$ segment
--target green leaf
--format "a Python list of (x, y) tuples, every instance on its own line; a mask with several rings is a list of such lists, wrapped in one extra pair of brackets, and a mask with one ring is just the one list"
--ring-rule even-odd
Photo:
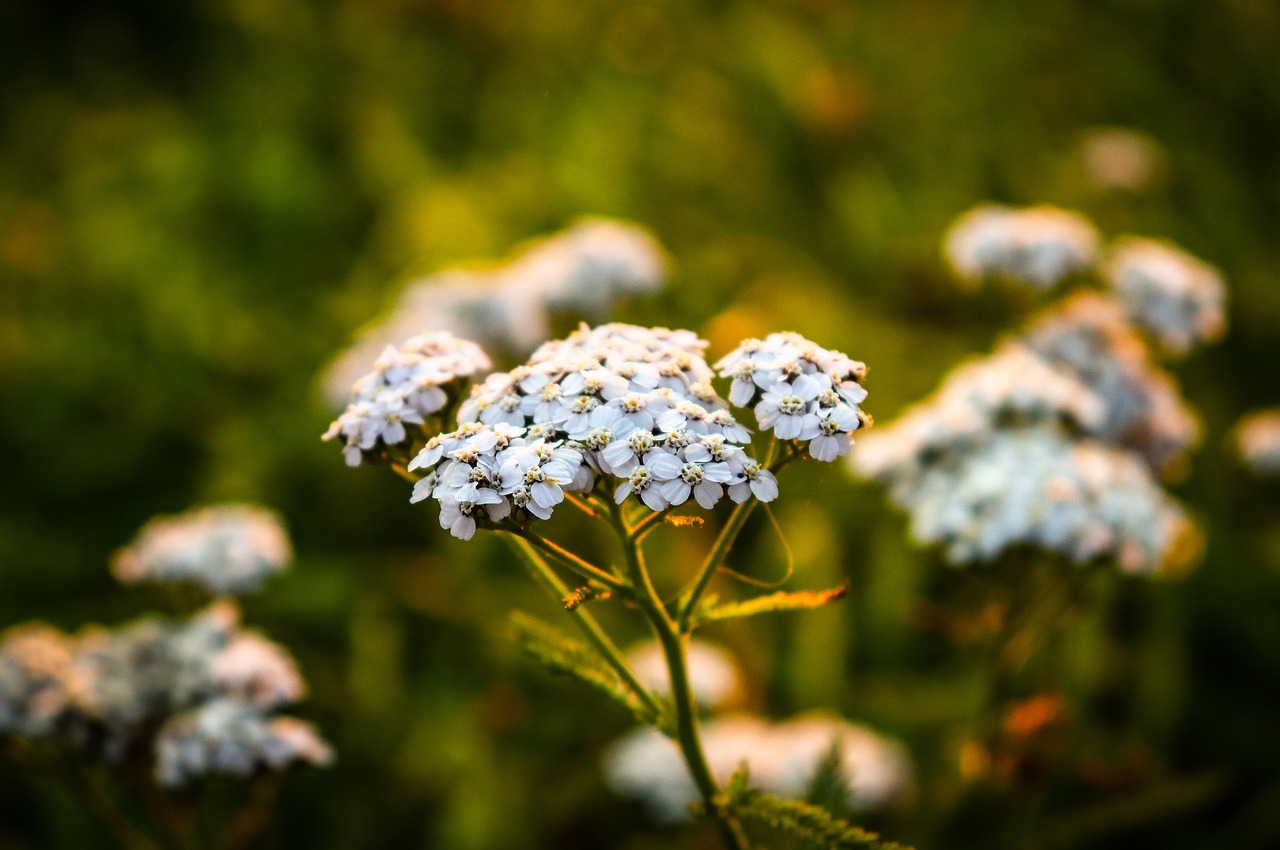
[(744, 821), (756, 822), (786, 835), (827, 850), (910, 850), (903, 845), (883, 841), (876, 835), (835, 817), (821, 807), (799, 801), (785, 800), (750, 787), (748, 772), (740, 768), (732, 777), (725, 790), (725, 805), (728, 813)]
[(850, 585), (846, 582), (838, 587), (822, 591), (782, 591), (735, 603), (717, 604), (715, 599), (709, 599), (701, 605), (691, 620), (691, 626), (695, 627), (717, 621), (747, 617), (770, 612), (815, 609), (829, 604), (846, 596)]
[(519, 611), (512, 613), (511, 621), (522, 649), (553, 672), (569, 675), (606, 694), (624, 707), (640, 722), (650, 725), (661, 726), (664, 718), (645, 703), (641, 696), (620, 677), (596, 651), (550, 625)]

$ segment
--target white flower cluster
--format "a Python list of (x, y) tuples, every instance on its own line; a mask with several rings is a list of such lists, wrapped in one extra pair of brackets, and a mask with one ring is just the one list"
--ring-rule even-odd
[(425, 418), (442, 410), (451, 402), (450, 389), (456, 397), (460, 380), (493, 368), (490, 360), (477, 345), (446, 332), (430, 332), (416, 335), (397, 347), (388, 345), (375, 362), (375, 369), (355, 381), (346, 410), (331, 425), (323, 436), (326, 441), (340, 436), (344, 444), (344, 458), (349, 466), (358, 466), (363, 459), (379, 453), (384, 447), (402, 444), (411, 438), (411, 429), (423, 426)]
[(14, 627), (0, 635), (0, 736), (15, 735), (27, 738), (41, 738), (53, 733), (67, 711), (72, 652), (72, 640), (62, 632), (45, 624), (33, 623)]
[(583, 453), (564, 441), (525, 436), (531, 430), (501, 422), (493, 426), (471, 422), (454, 431), (431, 438), (424, 449), (409, 463), (409, 470), (425, 473), (414, 487), (411, 503), (433, 498), (441, 504), (440, 524), (455, 537), (468, 541), (475, 533), (478, 517), (497, 522), (518, 513), (549, 520), (555, 506), (563, 501), (565, 492), (590, 488), (590, 472), (583, 464)]
[(1069, 277), (1088, 271), (1097, 261), (1100, 248), (1100, 235), (1091, 222), (1081, 214), (1045, 205), (1021, 208), (990, 204), (980, 206), (961, 215), (949, 228), (944, 238), (943, 253), (958, 278), (974, 285), (990, 278), (1007, 278), (1043, 290), (1050, 289)]
[[(733, 656), (716, 644), (694, 638), (688, 641), (686, 649), (690, 685), (699, 706), (705, 709), (717, 709), (731, 702), (740, 695), (743, 685), (741, 673)], [(643, 686), (656, 695), (664, 697), (670, 693), (670, 678), (665, 655), (660, 644), (650, 641), (634, 647), (627, 655), (627, 663)]]
[[(240, 624), (236, 605), (221, 599), (186, 622), (147, 618), (113, 629), (94, 625), (73, 636), (39, 624), (13, 628), (0, 639), (0, 733), (47, 739), (117, 762), (149, 744), (157, 760), (157, 777), (164, 783), (175, 773), (160, 750), (161, 740), (150, 738), (156, 728), (179, 716), (197, 716), (210, 704), (233, 702), (239, 715), (254, 714), (261, 729), (277, 729), (275, 711), (303, 697), (305, 686), (288, 651)], [(300, 721), (288, 720), (280, 729), (294, 730), (275, 736), (294, 743), (301, 759), (320, 750), (302, 745), (309, 739), (324, 748), (314, 730)], [(190, 772), (191, 759), (179, 756), (184, 776)], [(264, 757), (258, 760), (271, 766), (280, 759)], [(234, 749), (240, 739), (228, 739), (227, 746)], [(199, 727), (206, 732), (217, 727), (206, 724)]]
[(1007, 342), (990, 355), (964, 363), (948, 375), (932, 397), (912, 407), (895, 422), (866, 436), (851, 461), (862, 476), (883, 480), (896, 491), (900, 485), (913, 486), (926, 467), (938, 462), (943, 455), (962, 452), (985, 443), (999, 429), (1044, 423), (1059, 423), (1076, 432), (1095, 433), (1106, 419), (1102, 401), (1069, 372), (1054, 367), (1017, 342)]
[(1243, 419), (1236, 428), (1237, 447), (1244, 462), (1257, 474), (1268, 476), (1280, 475), (1280, 409), (1272, 409), (1254, 414)]
[(288, 717), (266, 717), (255, 705), (237, 699), (220, 698), (172, 717), (161, 726), (155, 740), (155, 775), (160, 784), (169, 787), (183, 786), (206, 774), (225, 774), (244, 778), (261, 769), (281, 770), (299, 761), (325, 767), (333, 761), (333, 752), (310, 724)]
[(710, 384), (713, 374), (701, 354), (706, 344), (691, 332), (610, 323), (593, 329), (584, 326), (564, 339), (548, 342), (535, 351), (526, 365), (488, 377), (459, 408), (459, 430), (432, 438), (409, 467), (427, 474), (415, 487), (414, 501), (431, 497), (441, 502), (441, 524), (463, 540), (473, 535), (477, 515), (497, 522), (519, 509), (544, 520), (566, 492), (590, 490), (601, 474), (620, 480), (612, 495), (619, 504), (632, 494), (655, 512), (694, 499), (701, 507), (712, 509), (725, 494), (738, 503), (752, 497), (768, 502), (777, 496), (776, 478), (742, 449), (751, 433), (736, 421)]
[(1067, 298), (1038, 317), (1018, 336), (1019, 341), (1050, 363), (1073, 373), (1081, 383), (1101, 399), (1105, 412), (1102, 424), (1089, 432), (1105, 442), (1138, 451), (1156, 470), (1163, 470), (1179, 460), (1199, 440), (1200, 428), (1197, 418), (1182, 400), (1176, 381), (1154, 363), (1145, 342), (1127, 323), (1123, 306), (1102, 294), (1083, 292)]
[(1126, 573), (1150, 573), (1174, 565), (1184, 558), (1191, 528), (1185, 513), (1156, 483), (1147, 468), (1133, 455), (1090, 440), (1067, 440), (1054, 428), (1032, 428), (997, 432), (983, 445), (951, 455), (946, 463), (934, 463), (920, 468), (915, 476), (893, 479), (890, 497), (910, 511), (912, 536), (921, 543), (943, 545), (951, 563), (962, 564), (992, 560), (1004, 551), (1021, 546), (1056, 552), (1081, 564), (1101, 558), (1113, 558)]
[(748, 339), (715, 365), (721, 378), (731, 378), (730, 401), (737, 406), (747, 406), (760, 396), (753, 410), (761, 428), (772, 431), (778, 439), (808, 442), (811, 456), (827, 463), (847, 454), (852, 446), (851, 433), (868, 424), (870, 419), (858, 407), (868, 394), (861, 384), (867, 367), (841, 353), (827, 350), (794, 333), (774, 333), (763, 339)]
[[(753, 716), (738, 715), (712, 720), (702, 726), (702, 744), (713, 774), (723, 784), (745, 763), (753, 786), (784, 798), (803, 798), (808, 793), (821, 766), (835, 748), (839, 750), (841, 770), (849, 786), (848, 806), (857, 812), (884, 807), (908, 793), (913, 785), (911, 762), (904, 746), (863, 726), (825, 715), (802, 715), (777, 724)], [(656, 821), (676, 824), (690, 820), (689, 808), (700, 796), (675, 743), (657, 730), (640, 727), (617, 742), (606, 752), (604, 768), (607, 782), (616, 793), (643, 801)]]
[(426, 329), (440, 330), (516, 353), (527, 353), (550, 336), (553, 316), (572, 314), (597, 320), (605, 317), (614, 303), (622, 298), (659, 291), (667, 279), (668, 265), (664, 250), (647, 230), (635, 224), (603, 218), (586, 218), (557, 234), (533, 243), (509, 262), (488, 268), (448, 270), (408, 284), (388, 319), (373, 327), (329, 368), (325, 382), (336, 402), (343, 400), (353, 380), (387, 344)]
[(220, 504), (193, 509), (178, 515), (156, 517), (143, 526), (133, 541), (115, 554), (112, 564), (113, 574), (124, 583), (155, 582), (196, 584), (215, 594), (238, 594), (256, 589), (269, 577), (285, 569), (292, 559), (292, 547), (278, 515), (269, 509), (248, 504)]
[(1149, 572), (1178, 563), (1191, 552), (1191, 525), (1181, 508), (1162, 491), (1153, 473), (1185, 451), (1195, 434), (1195, 421), (1182, 405), (1171, 380), (1152, 365), (1141, 340), (1128, 329), (1116, 303), (1097, 295), (1076, 296), (991, 355), (956, 368), (933, 396), (865, 439), (852, 459), (857, 473), (887, 485), (891, 499), (910, 514), (912, 535), (920, 543), (942, 545), (953, 564), (990, 560), (1011, 548), (1026, 546), (1054, 552), (1081, 563), (1107, 556), (1129, 572)]
[(1226, 331), (1225, 286), (1219, 271), (1168, 242), (1122, 235), (1113, 242), (1109, 259), (1102, 276), (1124, 304), (1132, 321), (1151, 333), (1165, 351), (1175, 355), (1184, 354), (1195, 346), (1218, 339)]

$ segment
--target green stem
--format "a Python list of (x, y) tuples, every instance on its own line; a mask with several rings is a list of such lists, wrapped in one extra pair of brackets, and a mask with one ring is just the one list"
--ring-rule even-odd
[[(723, 563), (729, 551), (758, 502), (753, 496), (735, 507), (700, 569), (680, 608), (677, 620), (678, 629), (683, 633), (691, 631), (691, 620), (701, 598), (715, 573)], [(799, 455), (789, 443), (782, 458), (776, 458), (779, 443), (776, 438), (771, 437), (766, 453), (764, 466), (775, 474)]]
[(716, 571), (720, 567), (749, 516), (759, 502), (755, 498), (750, 498), (735, 507), (702, 565), (680, 609), (676, 623), (680, 632), (685, 633), (690, 631), (691, 618), (700, 600)]
[(632, 540), (639, 542), (652, 530), (666, 520), (666, 513), (658, 511), (650, 514), (631, 527), (629, 534)]
[(140, 831), (121, 814), (108, 794), (92, 777), (83, 765), (70, 765), (65, 774), (87, 812), (123, 850), (160, 850), (160, 846)]
[(698, 732), (696, 699), (690, 682), (687, 658), (687, 635), (682, 632), (667, 611), (653, 585), (643, 562), (643, 555), (637, 542), (630, 537), (620, 510), (615, 509), (610, 516), (624, 548), (632, 582), (638, 592), (638, 600), (656, 635), (664, 653), (671, 685), (670, 692), (675, 709), (677, 743), (703, 800), (708, 815), (713, 818), (727, 847), (731, 850), (747, 850), (748, 842), (740, 824), (725, 813), (721, 803), (721, 792), (703, 751)]
[(621, 591), (629, 590), (628, 584), (613, 574), (594, 565), (556, 543), (526, 531), (513, 531), (513, 533), (583, 577), (599, 581), (614, 590)]
[[(661, 704), (639, 681), (630, 668), (621, 652), (590, 613), (580, 606), (567, 611), (587, 638), (621, 679), (631, 687), (645, 706), (657, 716), (661, 716), (663, 712)], [(561, 603), (570, 592), (570, 588), (563, 583), (529, 540), (511, 533), (508, 538), (525, 561), (534, 580)]]

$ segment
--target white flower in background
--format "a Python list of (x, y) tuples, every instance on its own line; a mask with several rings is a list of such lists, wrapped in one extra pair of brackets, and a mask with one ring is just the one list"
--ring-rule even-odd
[(980, 206), (961, 215), (950, 227), (944, 237), (943, 252), (955, 275), (966, 283), (977, 284), (989, 278), (1007, 278), (1044, 291), (1070, 277), (1087, 271), (1098, 261), (1101, 237), (1091, 222), (1080, 214), (1046, 205), (1020, 208), (989, 204)]
[[(689, 639), (687, 647), (687, 656), (690, 685), (700, 708), (711, 710), (722, 707), (736, 698), (742, 690), (742, 678), (737, 664), (732, 655), (719, 646), (699, 639)], [(658, 642), (650, 641), (634, 647), (627, 655), (627, 663), (645, 688), (661, 697), (670, 694), (670, 679), (665, 656)]]
[(1175, 355), (1184, 354), (1195, 346), (1218, 339), (1226, 330), (1225, 302), (1226, 294), (1223, 278), (1216, 269), (1168, 242), (1123, 235), (1115, 240), (1103, 272), (1104, 279), (1124, 304), (1132, 321), (1150, 333), (1165, 351)]
[(1013, 342), (1000, 346), (993, 354), (968, 361), (951, 372), (933, 395), (913, 406), (898, 419), (867, 434), (851, 457), (855, 470), (864, 477), (877, 479), (893, 488), (902, 486), (899, 482), (912, 480), (928, 465), (948, 461), (949, 453), (964, 452), (986, 442), (999, 430), (1038, 424), (1060, 424), (1072, 432), (1088, 434), (1100, 432), (1106, 420), (1103, 402), (1067, 369), (1053, 366), (1023, 346)]
[(1054, 428), (1031, 428), (997, 432), (985, 444), (947, 457), (946, 461), (925, 466), (913, 476), (891, 482), (890, 497), (911, 516), (911, 535), (920, 543), (944, 546), (948, 560), (956, 564), (990, 561), (1012, 547), (1025, 546), (1054, 552), (1081, 564), (1104, 558), (1114, 559), (1126, 573), (1152, 573), (1181, 563), (1187, 556), (1193, 528), (1181, 507), (1162, 491), (1149, 469), (1131, 453), (1088, 440), (1070, 441)]
[(0, 634), (0, 737), (11, 734), (27, 738), (41, 738), (53, 733), (62, 720), (70, 705), (69, 686), (73, 642), (69, 637), (50, 626), (38, 622), (14, 627)]
[(1101, 441), (1138, 451), (1154, 469), (1164, 470), (1179, 461), (1200, 437), (1199, 421), (1182, 399), (1175, 379), (1153, 363), (1150, 352), (1142, 338), (1128, 325), (1123, 305), (1103, 295), (1085, 292), (1068, 297), (1035, 318), (1016, 340), (1056, 367), (1065, 368), (1102, 401), (1104, 416), (1101, 424), (1088, 430)]
[[(851, 787), (849, 806), (858, 811), (886, 806), (909, 791), (912, 785), (911, 763), (903, 746), (864, 727), (831, 718), (804, 715), (775, 725), (756, 717), (737, 715), (712, 720), (702, 726), (702, 743), (711, 771), (724, 784), (740, 766), (747, 766), (753, 786), (782, 797), (803, 798), (832, 749), (838, 746), (842, 759), (842, 769)], [(604, 762), (605, 780), (616, 793), (643, 801), (655, 820), (668, 824), (690, 821), (689, 806), (700, 798), (676, 745), (656, 729), (640, 728), (623, 737), (606, 752)]]
[(224, 647), (209, 659), (209, 673), (214, 689), (217, 693), (242, 699), (263, 710), (272, 710), (301, 699), (306, 693), (305, 684), (294, 660), (286, 650), (257, 631), (239, 630), (232, 634)]
[(192, 509), (182, 514), (156, 517), (146, 524), (131, 543), (117, 552), (112, 563), (113, 574), (123, 583), (163, 582), (196, 584), (215, 594), (236, 594), (256, 589), (269, 577), (285, 569), (292, 559), (292, 547), (278, 515), (268, 509), (252, 505), (224, 504)]
[(912, 764), (906, 748), (899, 742), (881, 735), (862, 725), (850, 723), (837, 717), (821, 714), (808, 714), (798, 716), (774, 727), (775, 746), (772, 752), (776, 761), (760, 765), (761, 785), (768, 784), (769, 790), (783, 798), (803, 798), (811, 788), (820, 764), (837, 748), (841, 773), (849, 788), (847, 803), (851, 811), (864, 811), (884, 807), (908, 794), (913, 784)]
[(324, 767), (333, 761), (332, 751), (310, 724), (293, 718), (264, 716), (253, 704), (233, 699), (217, 699), (172, 717), (161, 726), (154, 743), (156, 781), (167, 787), (179, 787), (208, 774), (224, 774), (244, 778), (261, 768), (281, 770), (298, 761)]
[(71, 637), (39, 623), (15, 628), (0, 638), (0, 734), (11, 733), (34, 739), (43, 738), (88, 755), (116, 762), (150, 740), (156, 729), (178, 715), (193, 715), (212, 703), (235, 701), (239, 714), (254, 714), (274, 729), (277, 722), (265, 714), (299, 698), (306, 690), (293, 660), (285, 650), (258, 633), (241, 627), (236, 604), (223, 598), (183, 622), (149, 617), (114, 628), (92, 626)]
[(492, 368), (489, 359), (477, 345), (443, 331), (416, 335), (397, 347), (388, 345), (375, 362), (375, 369), (354, 382), (347, 408), (323, 435), (325, 440), (341, 437), (344, 444), (344, 456), (349, 466), (355, 466), (382, 447), (403, 444), (410, 436), (407, 426), (423, 426), (425, 417), (437, 413), (446, 407), (459, 381)]
[(1254, 414), (1243, 419), (1236, 428), (1236, 440), (1238, 450), (1243, 461), (1257, 474), (1267, 476), (1280, 475), (1280, 409), (1271, 409)]
[(775, 333), (762, 340), (748, 339), (715, 365), (720, 377), (732, 379), (730, 396), (736, 405), (747, 406), (760, 396), (753, 410), (761, 429), (772, 430), (778, 439), (808, 443), (811, 457), (827, 463), (848, 453), (853, 443), (850, 434), (870, 422), (859, 406), (867, 394), (861, 383), (866, 373), (865, 365), (839, 352), (829, 351), (794, 333)]
[(408, 284), (388, 317), (364, 332), (358, 342), (330, 366), (325, 377), (326, 394), (341, 404), (354, 380), (386, 345), (427, 329), (445, 331), (519, 354), (526, 354), (550, 334), (552, 315), (573, 314), (596, 320), (605, 318), (614, 304), (622, 298), (656, 292), (667, 282), (668, 262), (664, 251), (648, 230), (631, 223), (601, 218), (587, 218), (548, 238), (532, 242), (508, 262), (484, 268), (447, 270)]

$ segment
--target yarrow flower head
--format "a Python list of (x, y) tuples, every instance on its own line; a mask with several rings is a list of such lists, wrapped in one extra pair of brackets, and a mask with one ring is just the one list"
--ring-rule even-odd
[(425, 473), (415, 485), (411, 502), (433, 498), (441, 504), (440, 524), (463, 541), (472, 537), (479, 521), (497, 522), (512, 516), (549, 519), (555, 507), (564, 500), (565, 492), (585, 489), (591, 481), (580, 474), (583, 467), (583, 451), (566, 441), (529, 437), (529, 429), (502, 421), (493, 426), (469, 422), (453, 432), (433, 437), (410, 464), (408, 469)]
[(415, 430), (420, 432), (426, 418), (443, 410), (457, 394), (462, 380), (493, 368), (486, 354), (474, 343), (453, 337), (450, 333), (438, 331), (415, 336), (398, 347), (387, 346), (376, 362), (374, 370), (355, 382), (347, 408), (322, 436), (327, 440), (340, 437), (344, 444), (344, 457), (348, 465), (357, 466), (365, 459), (377, 456), (389, 446), (396, 446), (407, 443)]
[(44, 737), (54, 732), (62, 722), (71, 705), (69, 694), (73, 642), (69, 636), (45, 624), (34, 623), (15, 627), (0, 635), (0, 737), (9, 734), (30, 738)]
[[(847, 803), (852, 810), (863, 811), (884, 807), (908, 792), (913, 784), (911, 760), (902, 744), (860, 725), (825, 715), (801, 715), (778, 724), (751, 715), (728, 715), (703, 724), (703, 745), (712, 773), (723, 783), (745, 762), (750, 774), (752, 785), (782, 798), (803, 799), (833, 748), (840, 754), (840, 769), (850, 789)], [(606, 752), (604, 768), (607, 783), (618, 794), (644, 801), (654, 819), (664, 823), (681, 823), (690, 820), (689, 808), (700, 796), (675, 743), (656, 729), (640, 728), (622, 738)]]
[[(705, 360), (706, 342), (690, 331), (612, 323), (593, 328), (585, 324), (565, 338), (543, 343), (521, 367), (488, 375), (457, 408), (457, 429), (428, 438), (407, 467), (420, 475), (411, 501), (436, 500), (441, 508), (440, 523), (456, 537), (469, 540), (480, 526), (511, 522), (520, 527), (530, 518), (548, 519), (567, 493), (589, 493), (601, 479), (613, 479), (611, 497), (620, 505), (632, 497), (655, 512), (692, 501), (710, 511), (726, 496), (737, 503), (775, 500), (779, 489), (773, 471), (747, 453), (753, 433), (738, 421), (712, 384), (717, 375)], [(811, 456), (827, 462), (849, 452), (852, 432), (871, 421), (858, 407), (867, 394), (861, 385), (866, 366), (792, 334), (776, 334), (763, 341), (751, 339), (720, 364), (722, 377), (734, 373), (733, 402), (742, 407), (764, 393), (754, 409), (763, 426), (785, 440), (808, 443)]]
[[(612, 496), (620, 503), (632, 495), (655, 511), (694, 500), (709, 510), (728, 492), (738, 502), (752, 495), (767, 500), (777, 493), (767, 485), (773, 474), (755, 464), (741, 446), (750, 441), (750, 432), (738, 423), (710, 383), (714, 375), (704, 358), (705, 341), (688, 331), (609, 324), (594, 328), (583, 327), (562, 340), (550, 341), (536, 350), (525, 365), (509, 372), (490, 375), (459, 408), (461, 426), (524, 429), (523, 438), (578, 454), (571, 479), (553, 484), (556, 488), (587, 491), (601, 474), (621, 479)], [(485, 494), (496, 511), (504, 517), (506, 509)], [(427, 466), (425, 456), (416, 468)]]
[(1097, 262), (1100, 246), (1100, 235), (1089, 220), (1077, 213), (1046, 205), (1022, 208), (989, 204), (980, 206), (963, 214), (951, 225), (944, 238), (944, 254), (956, 276), (967, 283), (976, 284), (990, 278), (1006, 278), (1043, 290), (1050, 289), (1069, 277), (1089, 270)]
[(1254, 414), (1243, 419), (1236, 428), (1236, 444), (1241, 457), (1247, 466), (1259, 475), (1270, 476), (1280, 475), (1280, 409), (1272, 409)]
[(1007, 342), (990, 355), (970, 361), (954, 370), (931, 397), (917, 404), (892, 423), (866, 436), (852, 457), (855, 469), (864, 476), (881, 480), (895, 488), (905, 481), (914, 481), (925, 467), (987, 442), (1000, 429), (1041, 424), (1059, 424), (1071, 432), (1089, 434), (1101, 429), (1105, 420), (1104, 402), (1066, 369), (1055, 367), (1018, 343)]
[(1164, 350), (1175, 355), (1184, 354), (1195, 346), (1221, 337), (1226, 328), (1225, 306), (1226, 294), (1223, 279), (1216, 269), (1168, 242), (1125, 235), (1115, 240), (1103, 273), (1104, 279), (1124, 304), (1132, 321), (1152, 334)]
[(196, 584), (215, 594), (236, 594), (256, 589), (269, 577), (285, 569), (292, 560), (292, 547), (278, 515), (273, 511), (254, 505), (222, 504), (193, 509), (178, 515), (155, 517), (144, 526), (132, 542), (117, 552), (112, 563), (112, 572), (122, 583), (163, 582)]
[[(209, 748), (217, 746), (214, 726), (231, 736), (226, 745), (242, 740), (202, 714), (213, 705), (234, 703), (238, 727), (278, 731), (295, 744), (300, 758), (322, 764), (327, 748), (307, 723), (273, 716), (274, 711), (301, 698), (306, 688), (289, 652), (259, 633), (240, 626), (238, 608), (228, 600), (219, 600), (186, 622), (149, 617), (116, 628), (90, 627), (72, 636), (40, 624), (15, 627), (0, 638), (0, 735), (15, 734), (30, 739), (49, 739), (79, 751), (114, 762), (152, 746), (161, 783), (175, 782), (174, 763), (191, 764), (190, 759), (173, 750), (170, 732), (191, 731), (189, 719), (205, 716), (199, 724)], [(277, 768), (293, 759), (261, 758), (258, 763)], [(152, 738), (158, 726), (163, 728), (159, 738)]]
[(291, 717), (266, 717), (253, 704), (230, 698), (220, 698), (174, 716), (165, 722), (158, 731), (155, 743), (155, 775), (158, 783), (167, 787), (179, 787), (208, 774), (225, 774), (237, 777), (247, 777), (260, 768), (281, 770), (299, 761), (325, 767), (333, 761), (333, 753), (311, 724)]
[(1103, 402), (1104, 420), (1089, 432), (1101, 441), (1137, 451), (1159, 472), (1178, 462), (1200, 437), (1199, 421), (1182, 399), (1175, 379), (1154, 363), (1147, 345), (1127, 322), (1123, 306), (1105, 295), (1084, 292), (1069, 297), (1032, 320), (1028, 327), (1016, 337), (1019, 342), (1053, 365), (1067, 370)]
[(1151, 573), (1181, 565), (1194, 553), (1194, 529), (1183, 510), (1161, 490), (1148, 468), (1131, 453), (1111, 448), (1092, 440), (1069, 440), (1051, 426), (995, 432), (984, 444), (955, 452), (901, 476), (896, 468), (885, 468), (879, 477), (890, 485), (890, 497), (910, 515), (912, 535), (919, 543), (944, 545), (949, 560), (956, 564), (990, 561), (1007, 550), (1021, 545), (1056, 552), (1080, 564), (1111, 557), (1128, 573)]
[(747, 340), (718, 362), (715, 367), (722, 378), (731, 378), (730, 401), (742, 407), (760, 398), (753, 409), (760, 427), (771, 431), (781, 440), (808, 443), (810, 456), (827, 463), (847, 454), (852, 446), (852, 433), (870, 422), (859, 406), (868, 394), (861, 384), (867, 367), (841, 353), (824, 349), (794, 333), (774, 333), (762, 340)]

